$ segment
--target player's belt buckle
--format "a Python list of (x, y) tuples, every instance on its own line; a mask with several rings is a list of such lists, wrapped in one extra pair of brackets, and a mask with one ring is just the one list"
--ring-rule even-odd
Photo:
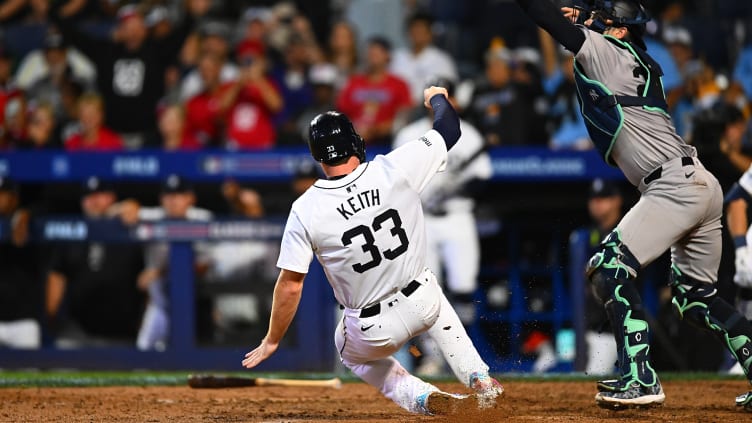
[[(372, 317), (378, 315), (381, 311), (381, 304), (380, 302), (362, 309), (361, 310), (359, 317), (362, 318)], [(412, 280), (406, 287), (401, 289), (400, 292), (406, 297), (408, 297), (414, 293), (421, 285), (418, 281)]]

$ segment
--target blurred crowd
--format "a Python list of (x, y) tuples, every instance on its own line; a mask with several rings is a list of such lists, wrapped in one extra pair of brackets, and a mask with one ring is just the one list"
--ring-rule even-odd
[[(389, 145), (395, 132), (422, 114), (420, 94), (427, 83), (440, 76), (458, 84), (457, 103), (463, 116), (480, 131), (489, 145), (547, 145), (555, 149), (591, 148), (579, 114), (571, 71), (571, 56), (523, 16), (514, 2), (427, 0), (396, 0), (376, 3), (365, 0), (285, 1), (145, 0), (139, 3), (114, 0), (4, 0), (0, 6), (0, 150), (62, 148), (70, 151), (160, 148), (167, 150), (226, 149), (267, 149), (279, 146), (304, 146), (308, 121), (322, 110), (337, 109), (349, 115), (369, 145)], [(647, 49), (662, 65), (664, 89), (679, 134), (691, 138), (698, 115), (720, 103), (735, 107), (748, 120), (752, 90), (752, 6), (743, 1), (654, 0), (645, 2), (654, 17), (648, 28)], [(566, 5), (573, 0), (554, 0)]]
[[(316, 114), (332, 109), (347, 113), (369, 146), (390, 147), (399, 132), (425, 117), (421, 91), (428, 84), (442, 79), (454, 85), (453, 104), (486, 146), (547, 146), (554, 150), (591, 149), (577, 101), (572, 70), (572, 56), (530, 22), (513, 1), (477, 0), (324, 0), (315, 2), (254, 0), (145, 0), (138, 2), (111, 0), (0, 0), (0, 151), (56, 149), (79, 151), (242, 149), (255, 150), (305, 146), (308, 124)], [(166, 245), (116, 245), (89, 243), (67, 246), (42, 246), (26, 243), (28, 223), (36, 211), (53, 213), (70, 212), (71, 196), (56, 195), (45, 205), (24, 204), (19, 185), (0, 177), (0, 218), (11, 222), (11, 243), (0, 245), (0, 346), (36, 347), (41, 342), (40, 329), (48, 329), (58, 346), (95, 344), (101, 339), (137, 343), (141, 349), (163, 349), (169, 332)], [(727, 190), (752, 163), (748, 140), (752, 99), (752, 2), (744, 0), (646, 0), (654, 20), (648, 25), (647, 50), (661, 65), (670, 112), (678, 132), (697, 147), (702, 160)], [(301, 168), (277, 201), (233, 180), (215, 188), (204, 210), (196, 207), (195, 187), (175, 174), (161, 183), (156, 207), (144, 207), (137, 201), (120, 199), (116, 187), (95, 177), (85, 181), (73, 205), (88, 219), (119, 218), (124, 224), (152, 220), (207, 220), (220, 213), (248, 219), (286, 215), (292, 200), (316, 179), (316, 168)], [(211, 292), (197, 330), (214, 339), (247, 339), (249, 327), (263, 334), (270, 292), (234, 291), (211, 287), (212, 281), (240, 285), (252, 275), (262, 280), (273, 267), (276, 245), (248, 241), (196, 246), (195, 270)], [(568, 7), (573, 0), (551, 0)], [(29, 304), (27, 298), (40, 298), (40, 304)]]

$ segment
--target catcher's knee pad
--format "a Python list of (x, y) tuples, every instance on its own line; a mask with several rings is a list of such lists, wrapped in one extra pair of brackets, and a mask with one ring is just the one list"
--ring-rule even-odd
[(738, 360), (748, 377), (752, 377), (752, 326), (742, 314), (725, 301), (716, 295), (716, 290), (712, 284), (700, 282), (682, 274), (676, 267), (672, 267), (672, 275), (671, 286), (673, 294), (672, 304), (681, 318), (698, 327), (712, 331)]
[(588, 262), (586, 268), (586, 274), (592, 285), (595, 294), (597, 298), (604, 302), (612, 295), (616, 287), (622, 283), (620, 281), (631, 279), (635, 277), (640, 268), (639, 262), (629, 250), (627, 246), (623, 244), (618, 230), (614, 230), (600, 244), (601, 250), (595, 253)]

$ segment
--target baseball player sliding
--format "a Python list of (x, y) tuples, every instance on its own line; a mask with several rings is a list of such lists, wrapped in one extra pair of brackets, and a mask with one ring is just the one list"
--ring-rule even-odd
[[(741, 364), (748, 378), (752, 378), (752, 325), (730, 305), (719, 297), (715, 287), (721, 252), (721, 229), (722, 191), (715, 177), (706, 170), (696, 156), (696, 150), (678, 136), (668, 115), (659, 64), (648, 55), (642, 36), (649, 18), (638, 0), (590, 0), (586, 8), (562, 8), (561, 12), (548, 0), (515, 0), (529, 16), (574, 55), (575, 80), (578, 98), (590, 137), (605, 161), (620, 168), (628, 179), (643, 195), (601, 244), (601, 248), (588, 263), (587, 274), (596, 295), (603, 303), (612, 327), (617, 346), (619, 374), (617, 379), (598, 382), (597, 405), (613, 409), (658, 405), (664, 402), (665, 396), (656, 373), (650, 364), (647, 320), (633, 279), (641, 269), (670, 247), (672, 256), (672, 301), (679, 316), (700, 327), (711, 330)], [(737, 405), (752, 408), (752, 391), (735, 398)]]
[[(434, 112), (433, 128), (420, 137), (387, 154), (366, 163), (364, 142), (344, 115), (329, 111), (314, 118), (309, 129), (311, 155), (320, 162), (327, 180), (319, 180), (293, 204), (284, 233), (277, 265), (281, 270), (276, 284), (268, 333), (257, 348), (247, 353), (242, 363), (246, 368), (253, 368), (274, 353), (294, 316), (302, 291), (303, 281), (314, 254), (322, 265), (337, 300), (346, 308), (335, 334), (335, 343), (344, 364), (363, 380), (377, 388), (387, 397), (408, 411), (426, 414), (453, 414), (470, 405), (490, 406), (503, 392), (501, 385), (488, 374), (488, 367), (480, 357), (430, 269), (425, 267), (426, 237), (420, 194), (435, 173), (445, 167), (448, 151), (460, 137), (459, 118), (447, 100), (445, 88), (431, 87), (424, 91), (425, 105)], [(477, 393), (469, 396), (446, 393), (408, 373), (392, 356), (407, 340), (427, 331), (436, 341), (457, 378)]]

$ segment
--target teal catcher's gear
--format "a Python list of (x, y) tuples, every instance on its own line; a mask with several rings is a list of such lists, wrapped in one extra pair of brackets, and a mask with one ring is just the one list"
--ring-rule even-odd
[(646, 82), (635, 95), (615, 95), (601, 82), (589, 78), (578, 63), (574, 61), (574, 76), (578, 99), (585, 122), (586, 127), (594, 145), (608, 165), (615, 165), (610, 156), (613, 145), (621, 130), (624, 118), (622, 107), (642, 107), (648, 110), (666, 113), (668, 109), (661, 79), (663, 73), (660, 65), (643, 50), (631, 43), (619, 40), (609, 35), (603, 36), (615, 45), (630, 52), (635, 57), (636, 65), (634, 71), (635, 75), (642, 75)]
[(649, 363), (649, 336), (648, 325), (639, 295), (632, 281), (641, 265), (621, 241), (619, 231), (615, 230), (607, 236), (601, 244), (602, 250), (596, 253), (590, 260), (586, 270), (596, 297), (603, 303), (617, 343), (618, 363), (621, 377), (617, 380), (603, 381), (598, 384), (600, 390), (614, 392), (623, 392), (632, 388), (635, 383), (647, 388), (658, 385), (658, 378)]
[(752, 382), (752, 325), (733, 307), (721, 299), (717, 297), (715, 288), (711, 284), (707, 284), (696, 281), (682, 274), (676, 267), (672, 265), (672, 275), (671, 286), (673, 294), (672, 304), (680, 317), (698, 327), (710, 330), (715, 334), (739, 362), (748, 379)]

